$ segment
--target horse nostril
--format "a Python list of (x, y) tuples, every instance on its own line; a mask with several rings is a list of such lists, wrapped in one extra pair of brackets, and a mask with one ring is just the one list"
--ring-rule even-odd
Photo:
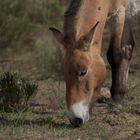
[(80, 118), (76, 118), (72, 121), (70, 121), (72, 125), (76, 126), (74, 127), (79, 127), (83, 124), (83, 120)]
[(76, 118), (76, 123), (78, 127), (82, 125), (83, 124), (83, 120), (80, 118)]

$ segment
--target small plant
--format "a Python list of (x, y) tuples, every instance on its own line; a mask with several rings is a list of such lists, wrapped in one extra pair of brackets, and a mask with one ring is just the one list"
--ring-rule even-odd
[(24, 79), (19, 77), (17, 74), (13, 74), (9, 72), (5, 72), (0, 78), (0, 108), (4, 109), (5, 110), (17, 110), (26, 109), (28, 104), (29, 99), (34, 95), (35, 95), (37, 91), (38, 85), (34, 83), (32, 83)]

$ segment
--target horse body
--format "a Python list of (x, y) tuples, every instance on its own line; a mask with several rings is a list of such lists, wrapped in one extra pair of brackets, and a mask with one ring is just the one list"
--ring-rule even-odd
[[(99, 88), (105, 80), (106, 74), (106, 70), (104, 62), (101, 56), (101, 49), (102, 37), (104, 29), (105, 24), (108, 17), (112, 20), (112, 25), (113, 27), (111, 31), (111, 40), (108, 52), (108, 60), (111, 66), (112, 70), (112, 85), (111, 90), (112, 98), (117, 101), (123, 96), (126, 91), (126, 85), (127, 77), (125, 73), (128, 73), (128, 69), (129, 65), (127, 61), (124, 61), (132, 59), (127, 54), (132, 52), (130, 44), (125, 43), (125, 45), (130, 47), (122, 48), (121, 44), (122, 40), (125, 18), (125, 13), (128, 2), (128, 0), (81, 0), (72, 0), (70, 5), (65, 15), (64, 28), (64, 32), (62, 33), (56, 29), (52, 28), (51, 29), (59, 42), (64, 45), (66, 52), (64, 60), (64, 75), (66, 83), (66, 96), (67, 106), (69, 111), (68, 115), (71, 123), (78, 126), (89, 120), (89, 110), (91, 106), (93, 100), (96, 100), (95, 94), (95, 90)], [(123, 57), (127, 55), (129, 58)]]

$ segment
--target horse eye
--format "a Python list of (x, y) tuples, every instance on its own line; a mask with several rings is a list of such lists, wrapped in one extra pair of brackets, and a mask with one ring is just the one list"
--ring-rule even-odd
[(79, 76), (79, 77), (83, 77), (87, 74), (87, 70), (82, 70), (84, 71), (80, 71)]

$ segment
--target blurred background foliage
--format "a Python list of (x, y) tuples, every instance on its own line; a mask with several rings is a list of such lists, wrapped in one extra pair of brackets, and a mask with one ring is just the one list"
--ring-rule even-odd
[[(48, 28), (52, 26), (57, 28), (62, 29), (63, 24), (64, 12), (70, 0), (13, 0), (1, 0), (0, 3), (0, 61), (0, 74), (6, 71), (17, 72), (25, 76), (26, 77), (30, 76), (31, 79), (43, 80), (49, 78), (61, 79), (62, 69), (61, 71), (62, 54), (58, 43), (56, 42)], [(139, 38), (137, 32), (136, 39), (139, 45)], [(139, 20), (134, 21), (139, 25)], [(138, 25), (135, 30), (140, 30)]]
[(61, 75), (60, 70), (61, 69), (60, 64), (61, 54), (59, 48), (55, 47), (54, 42), (51, 38), (51, 32), (48, 30), (50, 26), (56, 26), (62, 29), (63, 19), (63, 15), (67, 2), (63, 0), (23, 0), (25, 1), (19, 0), (1, 0), (0, 3), (0, 50), (1, 48), (0, 55), (0, 73), (7, 71), (15, 71), (20, 73), (26, 76), (31, 76), (31, 78), (44, 79), (52, 77), (56, 77)]

